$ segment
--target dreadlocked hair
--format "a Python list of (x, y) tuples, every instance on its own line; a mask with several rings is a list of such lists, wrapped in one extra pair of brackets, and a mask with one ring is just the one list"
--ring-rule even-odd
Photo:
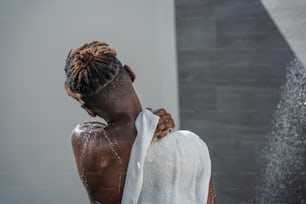
[(116, 52), (114, 49), (110, 48), (108, 44), (104, 42), (94, 41), (89, 43), (85, 43), (83, 46), (73, 51), (71, 49), (67, 56), (65, 68), (66, 76), (65, 87), (67, 94), (73, 97), (82, 103), (84, 103), (82, 100), (82, 96), (87, 96), (95, 94), (99, 92), (106, 87), (115, 83), (110, 83), (119, 78), (123, 70), (122, 65), (116, 57)]

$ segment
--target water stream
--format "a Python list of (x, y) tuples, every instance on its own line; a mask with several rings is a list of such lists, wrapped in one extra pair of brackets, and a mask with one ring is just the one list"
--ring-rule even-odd
[(268, 134), (266, 138), (267, 144), (263, 152), (261, 160), (263, 167), (262, 171), (256, 186), (255, 203), (270, 204), (302, 204), (306, 203), (306, 116), (306, 69), (299, 60), (295, 58), (292, 60), (287, 68), (286, 81), (285, 85), (282, 87), (280, 100), (273, 118), (271, 131)]

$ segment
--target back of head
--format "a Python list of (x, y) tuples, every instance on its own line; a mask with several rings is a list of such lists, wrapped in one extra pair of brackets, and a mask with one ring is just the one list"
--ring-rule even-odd
[(65, 70), (66, 74), (65, 88), (67, 93), (81, 103), (84, 103), (82, 97), (94, 95), (102, 91), (106, 92), (114, 86), (115, 86), (124, 71), (121, 63), (116, 57), (116, 51), (108, 46), (105, 42), (94, 41), (89, 43), (86, 43), (82, 46), (74, 51), (70, 50), (66, 60)]

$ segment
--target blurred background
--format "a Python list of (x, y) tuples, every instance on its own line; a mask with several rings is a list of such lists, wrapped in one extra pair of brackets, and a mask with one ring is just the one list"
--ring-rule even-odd
[[(285, 1), (269, 0), (134, 0), (128, 1), (118, 0), (110, 1), (104, 0), (76, 1), (66, 0), (43, 1), (31, 0), (1, 0), (0, 5), (0, 57), (1, 61), (0, 78), (1, 105), (0, 110), (0, 204), (40, 203), (51, 204), (88, 203), (87, 195), (77, 174), (70, 141), (71, 131), (78, 123), (92, 119), (80, 108), (78, 103), (66, 95), (64, 88), (64, 67), (66, 55), (70, 49), (92, 40), (104, 40), (117, 50), (121, 63), (130, 65), (136, 74), (135, 86), (143, 106), (155, 108), (164, 107), (173, 115), (178, 127), (194, 131), (206, 141), (210, 149), (212, 161), (212, 170), (218, 201), (225, 204), (250, 203), (305, 203), (306, 187), (305, 170), (305, 136), (300, 131), (304, 113), (305, 74), (306, 52), (306, 2), (302, 0)], [(286, 142), (295, 152), (289, 150), (281, 153), (275, 153), (286, 135), (291, 142), (289, 129), (295, 129), (293, 141), (300, 141), (298, 148), (295, 143)], [(282, 161), (283, 155), (290, 155), (288, 158), (297, 163), (278, 162), (274, 165), (271, 161)], [(276, 167), (282, 179), (268, 180), (274, 176), (272, 167)], [(298, 192), (291, 195), (283, 192)], [(291, 103), (281, 103), (290, 99)], [(288, 117), (293, 111), (295, 116)]]

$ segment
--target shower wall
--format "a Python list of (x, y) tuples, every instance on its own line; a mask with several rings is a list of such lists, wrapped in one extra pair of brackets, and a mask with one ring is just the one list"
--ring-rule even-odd
[(102, 0), (96, 1), (68, 0), (39, 1), (35, 0), (1, 0), (0, 5), (0, 24), (1, 30), (0, 45), (0, 59), (1, 63), (0, 74), (0, 173), (0, 204), (80, 204), (89, 203), (86, 192), (79, 178), (74, 160), (70, 139), (71, 131), (78, 123), (89, 120), (100, 120), (96, 118), (90, 118), (75, 100), (67, 96), (64, 90), (64, 82), (65, 78), (64, 69), (65, 59), (69, 49), (76, 48), (85, 42), (93, 40), (105, 40), (118, 51), (118, 57), (122, 63), (130, 65), (136, 74), (135, 85), (143, 106), (152, 108), (165, 107), (178, 122), (178, 113), (176, 59), (175, 45), (174, 4), (173, 0), (139, 0), (127, 1), (123, 0), (115, 1)]
[[(250, 198), (254, 197), (254, 191), (257, 180), (260, 176), (261, 165), (260, 161), (260, 155), (266, 144), (266, 136), (271, 128), (271, 121), (280, 98), (281, 86), (285, 84), (285, 79), (286, 68), (290, 60), (294, 58), (295, 52), (287, 41), (287, 37), (298, 49), (300, 57), (305, 38), (305, 34), (295, 34), (294, 29), (299, 30), (304, 23), (305, 14), (300, 12), (300, 18), (294, 18), (298, 21), (292, 21), (291, 33), (287, 25), (291, 16), (296, 16), (295, 10), (301, 11), (301, 1), (292, 1), (300, 4), (294, 4), (286, 10), (286, 6), (281, 7), (279, 1), (264, 1), (277, 14), (273, 20), (270, 14), (260, 0), (175, 0), (179, 83), (181, 129), (190, 129), (197, 133), (207, 142), (211, 152), (212, 162), (212, 172), (219, 203), (233, 204), (242, 203), (251, 203)], [(283, 32), (276, 26), (285, 25)]]

